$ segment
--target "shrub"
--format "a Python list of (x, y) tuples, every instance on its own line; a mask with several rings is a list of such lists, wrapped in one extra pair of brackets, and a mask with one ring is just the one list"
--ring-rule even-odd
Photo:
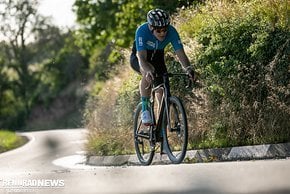
[(102, 89), (97, 93), (99, 94), (90, 96), (87, 102), (84, 117), (85, 126), (89, 129), (87, 149), (89, 155), (115, 155), (120, 154), (133, 153), (134, 148), (133, 145), (133, 137), (132, 128), (134, 108), (139, 101), (138, 82), (138, 76), (132, 76), (130, 71), (126, 66), (121, 66), (113, 78), (107, 81), (103, 84)]
[[(221, 1), (213, 2), (201, 7), (199, 12), (192, 16), (188, 15), (188, 22), (183, 29), (188, 32), (188, 38), (194, 38), (200, 44), (197, 62), (197, 69), (201, 74), (209, 95), (213, 114), (219, 120), (211, 118), (211, 122), (222, 122), (224, 126), (228, 126), (228, 139), (235, 144), (251, 144), (273, 142), (289, 141), (290, 137), (289, 86), (290, 82), (289, 69), (289, 29), (288, 25), (289, 11), (289, 7), (285, 6), (285, 2), (275, 1)], [(188, 29), (188, 26), (195, 26), (194, 28)], [(213, 123), (209, 126), (217, 126)], [(208, 134), (216, 134), (209, 131)], [(210, 127), (212, 131), (215, 127)], [(187, 11), (192, 13), (192, 10)]]

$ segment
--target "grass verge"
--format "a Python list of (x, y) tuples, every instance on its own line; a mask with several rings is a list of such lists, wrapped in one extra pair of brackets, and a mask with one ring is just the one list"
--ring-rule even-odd
[(20, 136), (19, 136), (14, 132), (6, 130), (0, 130), (0, 153), (2, 153), (12, 149), (14, 149), (23, 145), (28, 141), (24, 138)]

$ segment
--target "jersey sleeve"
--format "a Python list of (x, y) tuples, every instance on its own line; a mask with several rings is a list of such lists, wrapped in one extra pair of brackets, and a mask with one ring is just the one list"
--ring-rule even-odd
[(136, 48), (137, 51), (146, 50), (145, 42), (146, 36), (144, 32), (144, 29), (140, 27), (138, 28), (137, 28), (135, 36)]

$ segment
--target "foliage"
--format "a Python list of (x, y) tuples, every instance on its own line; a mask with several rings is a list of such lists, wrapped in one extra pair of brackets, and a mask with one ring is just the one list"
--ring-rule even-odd
[[(1, 117), (3, 116), (7, 117), (12, 116), (12, 120), (16, 118), (21, 123), (27, 118), (33, 99), (29, 96), (34, 96), (32, 89), (36, 87), (37, 81), (33, 71), (31, 71), (31, 66), (28, 62), (32, 60), (33, 52), (27, 47), (28, 43), (28, 40), (32, 38), (33, 31), (36, 31), (41, 28), (40, 24), (44, 20), (37, 13), (36, 9), (37, 5), (37, 2), (31, 2), (28, 0), (22, 1), (7, 1), (1, 2), (1, 7), (2, 7), (0, 16), (1, 20), (1, 37), (5, 37), (5, 40), (1, 43), (2, 48), (1, 49), (4, 53), (2, 54), (3, 68), (0, 74), (6, 74), (6, 76), (10, 78), (8, 83), (6, 83), (6, 88), (1, 93), (6, 101), (4, 104), (8, 101), (12, 101), (12, 107), (17, 109), (13, 111), (6, 111), (2, 112)], [(4, 114), (8, 113), (8, 116)], [(7, 109), (7, 107), (3, 107)]]
[(135, 35), (135, 31), (138, 25), (146, 19), (146, 15), (148, 11), (149, 10), (153, 8), (153, 0), (139, 0), (135, 1), (128, 1), (120, 6), (120, 11), (115, 14), (116, 16), (116, 22), (117, 24), (116, 29), (117, 29), (112, 36), (116, 38), (116, 44), (122, 46), (127, 47), (131, 44), (133, 39)]
[[(136, 104), (136, 98), (138, 78), (132, 79), (128, 71), (124, 66), (120, 66), (114, 77), (104, 83), (102, 88), (97, 95), (92, 96), (87, 100), (84, 115), (85, 125), (89, 130), (88, 142), (86, 146), (89, 155), (109, 155), (133, 153), (133, 139), (131, 135), (131, 125), (133, 112), (133, 108)], [(133, 88), (134, 94), (127, 90), (129, 88)]]
[(115, 20), (111, 18), (113, 18), (115, 13), (118, 8), (118, 4), (112, 0), (106, 1), (76, 0), (74, 6), (77, 17), (77, 21), (81, 26), (77, 33), (78, 38), (77, 41), (78, 45), (80, 45), (85, 55), (90, 55), (92, 50), (98, 45), (104, 45), (109, 41), (107, 41), (110, 37), (109, 32), (113, 31), (112, 29), (116, 24)]
[(5, 130), (0, 130), (0, 153), (16, 148), (22, 145), (26, 142), (23, 138), (15, 134), (15, 132), (13, 132)]
[(33, 109), (38, 106), (42, 106), (49, 107), (49, 105), (60, 93), (62, 89), (72, 82), (84, 79), (87, 67), (87, 60), (80, 55), (79, 48), (73, 43), (75, 42), (72, 31), (63, 32), (58, 28), (50, 23), (49, 19), (42, 16), (37, 12), (38, 2), (29, 0), (3, 1), (0, 3), (1, 7), (0, 14), (1, 21), (0, 36), (2, 39), (0, 43), (0, 99), (0, 126), (13, 129), (25, 128), (25, 123), (28, 119)]
[[(200, 47), (197, 59), (197, 68), (201, 75), (209, 93), (213, 110), (215, 110), (222, 125), (226, 127), (226, 137), (229, 142), (240, 144), (253, 144), (270, 142), (289, 141), (290, 137), (289, 120), (289, 85), (290, 81), (289, 72), (289, 48), (289, 20), (289, 5), (287, 9), (287, 1), (257, 1), (238, 1), (234, 2), (228, 1), (209, 2), (206, 6), (202, 6), (199, 11), (191, 18), (192, 10), (188, 10), (188, 23), (182, 27), (187, 33), (188, 39), (195, 38), (201, 46)], [(189, 30), (188, 26), (195, 26)], [(211, 120), (215, 122), (216, 118)]]

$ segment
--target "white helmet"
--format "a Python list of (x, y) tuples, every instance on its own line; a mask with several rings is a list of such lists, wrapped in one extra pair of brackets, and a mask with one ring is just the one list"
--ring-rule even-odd
[(170, 24), (170, 21), (169, 14), (163, 10), (159, 9), (152, 9), (154, 10), (150, 10), (147, 15), (147, 20), (148, 22), (151, 26), (159, 28), (166, 27)]

